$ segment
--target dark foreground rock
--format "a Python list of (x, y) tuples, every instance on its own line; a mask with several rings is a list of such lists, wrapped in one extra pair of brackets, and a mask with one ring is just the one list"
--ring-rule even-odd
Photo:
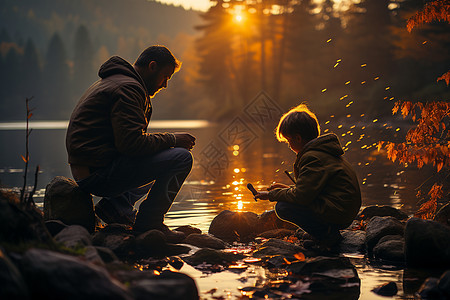
[(253, 256), (258, 257), (268, 256), (273, 255), (292, 256), (300, 252), (305, 252), (305, 249), (299, 246), (289, 242), (284, 241), (277, 239), (269, 239), (269, 240), (259, 245), (255, 252), (254, 251)]
[(223, 251), (206, 248), (202, 248), (192, 255), (184, 258), (185, 262), (189, 264), (194, 266), (206, 263), (209, 264), (216, 264), (225, 265), (233, 263), (243, 258), (244, 256), (240, 254), (236, 254), (228, 252), (223, 252)]
[(405, 255), (407, 266), (426, 267), (450, 267), (450, 227), (447, 226), (435, 221), (418, 219), (419, 218), (412, 218), (407, 221), (405, 232)]
[(0, 250), (0, 299), (17, 299), (21, 300), (30, 298), (26, 284), (22, 276), (17, 268), (6, 255), (1, 248)]
[(340, 245), (340, 252), (343, 253), (365, 253), (366, 247), (365, 242), (366, 236), (366, 232), (362, 230), (346, 230), (342, 231), (343, 240)]
[(382, 296), (387, 296), (391, 297), (396, 295), (398, 291), (398, 290), (397, 286), (395, 282), (389, 282), (385, 284), (384, 284), (373, 289), (372, 292)]
[(105, 269), (83, 261), (75, 257), (46, 250), (36, 249), (31, 249), (26, 252), (22, 260), (21, 265), (22, 272), (28, 285), (31, 294), (34, 299), (93, 299), (131, 299), (124, 286), (112, 278)]
[(220, 249), (224, 249), (229, 245), (225, 242), (220, 239), (208, 234), (201, 234), (193, 233), (195, 234), (191, 234), (185, 239), (184, 243), (193, 245), (197, 247), (203, 248)]
[(85, 192), (83, 192), (73, 180), (62, 176), (57, 176), (47, 185), (44, 200), (44, 216), (45, 220), (59, 220), (68, 225), (80, 225), (86, 228), (90, 232), (94, 232), (96, 219), (95, 218), (92, 196)]
[(404, 241), (403, 236), (397, 235), (389, 235), (381, 238), (377, 244), (373, 249), (373, 254), (375, 258), (393, 263), (403, 264), (405, 262), (404, 247)]
[(358, 215), (356, 219), (361, 220), (369, 220), (373, 217), (376, 216), (383, 217), (390, 216), (395, 218), (399, 220), (404, 220), (408, 218), (408, 215), (400, 210), (397, 209), (390, 206), (381, 206), (376, 205), (372, 206), (369, 206), (363, 209)]
[(228, 210), (224, 210), (217, 215), (213, 220), (210, 225), (209, 229), (209, 233), (227, 242), (239, 241), (244, 242), (248, 242), (255, 238), (260, 231), (258, 227), (258, 215), (252, 212), (233, 212)]

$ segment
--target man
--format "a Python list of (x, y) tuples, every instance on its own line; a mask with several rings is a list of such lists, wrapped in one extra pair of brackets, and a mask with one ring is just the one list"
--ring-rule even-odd
[[(95, 207), (96, 214), (107, 223), (119, 223), (132, 225), (135, 231), (142, 232), (152, 229), (157, 229), (163, 232), (169, 239), (178, 240), (185, 236), (181, 232), (171, 231), (163, 222), (164, 218), (192, 167), (193, 160), (190, 151), (195, 144), (195, 137), (188, 133), (146, 133), (152, 112), (151, 98), (166, 86), (171, 77), (180, 67), (180, 63), (165, 46), (152, 46), (144, 50), (133, 65), (118, 56), (112, 57), (102, 65), (99, 71), (100, 79), (91, 86), (80, 99), (71, 116), (66, 137), (66, 145), (70, 167), (74, 178), (82, 190), (98, 196), (103, 197)], [(142, 196), (146, 196), (137, 213), (134, 205)]]

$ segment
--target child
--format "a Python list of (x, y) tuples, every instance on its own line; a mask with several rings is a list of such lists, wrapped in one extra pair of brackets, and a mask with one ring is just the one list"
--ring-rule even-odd
[(294, 165), (295, 185), (290, 186), (280, 183), (274, 183), (264, 191), (258, 193), (255, 198), (265, 200), (276, 201), (275, 210), (279, 218), (295, 224), (311, 235), (320, 248), (331, 251), (342, 239), (339, 230), (349, 226), (359, 211), (361, 204), (361, 193), (356, 175), (350, 164), (342, 157), (344, 153), (336, 135), (332, 134), (320, 135), (320, 127), (316, 116), (303, 103), (292, 109), (281, 117), (276, 132), (277, 139), (281, 142), (287, 142), (291, 150), (298, 154)]

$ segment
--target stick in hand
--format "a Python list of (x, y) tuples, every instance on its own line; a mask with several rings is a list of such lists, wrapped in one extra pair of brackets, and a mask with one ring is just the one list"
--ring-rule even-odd
[[(252, 193), (254, 197), (255, 196), (259, 193), (257, 191), (251, 183), (249, 183), (248, 182), (247, 187)], [(254, 198), (255, 201), (258, 201), (256, 200), (258, 199)]]

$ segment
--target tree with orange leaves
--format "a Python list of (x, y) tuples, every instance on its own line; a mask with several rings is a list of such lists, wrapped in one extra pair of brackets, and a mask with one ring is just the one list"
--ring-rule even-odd
[[(379, 142), (378, 148), (384, 147), (387, 151), (388, 158), (395, 162), (410, 164), (416, 162), (419, 169), (425, 165), (432, 164), (436, 169), (436, 173), (433, 177), (435, 182), (427, 193), (423, 194), (419, 186), (418, 198), (422, 198), (422, 204), (414, 216), (425, 219), (434, 219), (440, 205), (444, 205), (449, 202), (448, 196), (448, 178), (450, 175), (450, 103), (442, 101), (440, 102), (414, 103), (407, 101), (400, 101), (395, 103), (393, 110), (393, 114), (400, 112), (404, 118), (410, 116), (417, 125), (409, 130), (403, 143)], [(407, 29), (410, 33), (414, 27), (434, 21), (444, 21), (450, 24), (450, 0), (436, 0), (425, 5), (423, 9), (408, 20), (407, 25)], [(436, 80), (445, 80), (448, 86), (450, 83), (450, 70)]]

